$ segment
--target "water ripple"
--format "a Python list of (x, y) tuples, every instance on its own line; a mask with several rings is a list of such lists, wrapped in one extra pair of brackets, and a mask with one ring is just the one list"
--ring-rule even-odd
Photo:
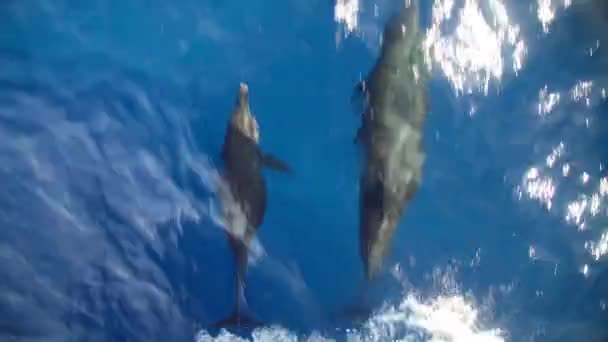
[[(0, 300), (11, 309), (11, 320), (1, 323), (7, 327), (2, 334), (33, 337), (38, 334), (52, 340), (72, 336), (78, 340), (84, 334), (91, 338), (103, 338), (107, 325), (122, 326), (124, 332), (134, 338), (151, 338), (156, 335), (179, 336), (185, 333), (186, 320), (164, 271), (150, 257), (151, 253), (162, 259), (170, 248), (158, 235), (180, 235), (180, 231), (166, 223), (185, 218), (197, 220), (205, 203), (178, 187), (166, 166), (171, 164), (142, 143), (147, 135), (153, 134), (180, 139), (187, 136), (179, 131), (185, 129), (184, 122), (172, 117), (174, 127), (157, 121), (162, 116), (152, 104), (146, 92), (136, 83), (124, 83), (123, 98), (108, 95), (105, 101), (88, 101), (87, 114), (93, 125), (86, 125), (74, 115), (93, 88), (98, 95), (109, 94), (102, 82), (76, 85), (58, 84), (59, 77), (52, 77), (53, 69), (46, 69), (36, 82), (26, 81), (10, 86), (6, 82), (0, 113), (0, 129), (5, 139), (0, 149), (0, 160), (4, 161), (0, 174), (5, 186), (0, 199), (0, 222), (3, 227), (0, 247), (4, 272), (3, 283), (9, 286)], [(144, 124), (133, 116), (134, 110), (128, 106), (138, 106), (137, 112), (147, 116)], [(190, 148), (185, 151), (189, 160), (196, 160), (195, 152)], [(27, 304), (32, 296), (42, 304), (35, 306)], [(48, 97), (37, 94), (56, 94)]]

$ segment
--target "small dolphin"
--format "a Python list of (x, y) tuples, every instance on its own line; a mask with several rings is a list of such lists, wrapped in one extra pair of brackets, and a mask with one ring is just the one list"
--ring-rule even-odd
[(252, 317), (245, 312), (247, 307), (244, 292), (245, 284), (244, 277), (247, 269), (249, 245), (262, 224), (267, 204), (266, 184), (262, 171), (263, 167), (287, 173), (293, 173), (291, 169), (286, 163), (271, 155), (262, 152), (259, 145), (259, 126), (250, 109), (248, 84), (240, 83), (236, 105), (233, 111), (228, 125), (222, 150), (222, 158), (225, 164), (225, 177), (229, 189), (227, 194), (221, 196), (225, 213), (228, 206), (236, 204), (245, 218), (244, 227), (239, 230), (236, 226), (234, 221), (227, 220), (227, 229), (230, 246), (235, 256), (236, 272), (236, 302), (234, 310), (230, 316), (214, 325), (216, 327), (252, 325), (258, 324)]
[(424, 64), (422, 46), (422, 35), (419, 24), (418, 0), (411, 0), (409, 7), (405, 5), (398, 14), (388, 22), (383, 33), (383, 42), (379, 59), (364, 81), (358, 85), (358, 96), (364, 95), (366, 106), (362, 116), (362, 124), (358, 131), (356, 141), (361, 146), (363, 154), (363, 165), (360, 180), (360, 255), (363, 262), (366, 279), (371, 280), (377, 274), (386, 255), (394, 233), (408, 202), (412, 200), (421, 181), (421, 175), (425, 156), (422, 145), (423, 127), (428, 110), (427, 92), (429, 75)]

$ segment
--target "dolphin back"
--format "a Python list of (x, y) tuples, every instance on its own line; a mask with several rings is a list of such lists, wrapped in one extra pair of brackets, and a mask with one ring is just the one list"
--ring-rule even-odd
[(360, 181), (360, 251), (367, 279), (372, 279), (378, 271), (387, 253), (394, 234), (407, 205), (414, 197), (420, 183), (425, 154), (422, 144), (423, 127), (428, 111), (428, 84), (429, 76), (425, 67), (418, 7), (418, 1), (411, 0), (409, 7), (404, 4), (399, 13), (389, 20), (384, 31), (382, 51), (366, 81), (365, 88), (367, 107), (364, 113), (358, 139), (362, 145), (364, 153), (364, 163)]

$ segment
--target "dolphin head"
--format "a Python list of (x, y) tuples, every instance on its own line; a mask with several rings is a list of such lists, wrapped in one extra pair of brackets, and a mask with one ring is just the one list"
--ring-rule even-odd
[(405, 2), (399, 13), (390, 18), (385, 27), (382, 38), (383, 42), (383, 47), (391, 47), (396, 46), (404, 52), (408, 52), (415, 46), (420, 34), (419, 11), (417, 0), (410, 0)]
[(256, 143), (259, 143), (259, 127), (256, 119), (251, 112), (249, 104), (249, 89), (246, 83), (240, 82), (239, 87), (236, 106), (232, 114), (231, 120), (231, 124), (237, 128), (242, 134)]
[[(386, 90), (388, 81), (399, 85), (404, 88), (411, 84), (415, 86), (418, 82), (408, 82), (412, 80), (418, 80), (421, 76), (425, 81), (428, 77), (426, 70), (422, 42), (424, 35), (420, 28), (419, 9), (418, 0), (402, 0), (403, 4), (399, 12), (393, 15), (388, 21), (383, 29), (381, 52), (376, 66), (368, 76), (366, 84), (370, 92)], [(377, 100), (383, 96), (377, 96), (370, 101), (375, 105)], [(404, 89), (400, 89), (399, 91), (407, 91)], [(395, 70), (402, 70), (396, 73)]]

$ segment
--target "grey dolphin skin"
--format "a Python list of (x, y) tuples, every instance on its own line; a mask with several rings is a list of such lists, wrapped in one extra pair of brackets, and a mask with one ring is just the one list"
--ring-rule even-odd
[(399, 13), (388, 22), (383, 33), (383, 42), (379, 58), (365, 80), (358, 85), (360, 95), (364, 96), (366, 107), (362, 117), (362, 124), (358, 131), (356, 140), (361, 147), (363, 156), (363, 164), (360, 179), (360, 255), (363, 262), (366, 279), (370, 280), (377, 274), (387, 253), (397, 226), (409, 201), (413, 199), (419, 185), (425, 156), (422, 144), (423, 127), (428, 109), (428, 101), (427, 97), (429, 74), (424, 63), (422, 47), (422, 33), (419, 26), (418, 0), (412, 0), (401, 8)]
[[(235, 227), (227, 227), (228, 237), (231, 248), (235, 257), (236, 271), (236, 303), (233, 313), (225, 319), (214, 324), (215, 327), (251, 325), (257, 324), (252, 317), (245, 312), (247, 310), (244, 291), (245, 283), (244, 279), (247, 268), (249, 245), (263, 221), (267, 203), (266, 183), (261, 168), (266, 167), (282, 172), (293, 173), (291, 169), (286, 163), (271, 155), (262, 152), (259, 145), (259, 127), (255, 118), (250, 110), (248, 85), (242, 82), (239, 87), (237, 102), (232, 114), (227, 129), (221, 155), (225, 165), (225, 176), (228, 186), (231, 203), (225, 200), (227, 196), (223, 196), (222, 206), (237, 204), (245, 218), (244, 229), (239, 230)], [(230, 219), (226, 222), (230, 226)]]

